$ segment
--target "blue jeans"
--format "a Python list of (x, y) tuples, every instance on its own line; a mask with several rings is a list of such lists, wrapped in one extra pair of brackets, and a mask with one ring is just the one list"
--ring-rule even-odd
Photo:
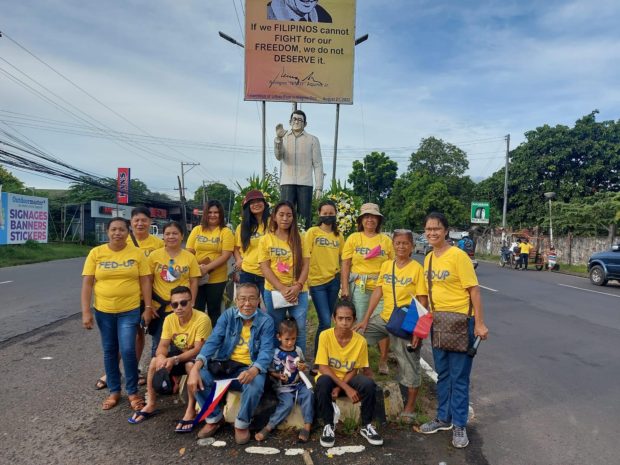
[[(263, 393), (265, 381), (265, 373), (260, 373), (248, 384), (242, 385), (236, 380), (231, 383), (229, 390), (241, 391), (241, 401), (239, 411), (235, 423), (235, 427), (239, 429), (248, 429), (254, 412), (258, 406)], [(214, 377), (205, 365), (200, 371), (201, 378), (204, 384), (204, 391), (196, 391), (196, 398), (202, 407), (214, 384)], [(211, 424), (219, 422), (222, 418), (223, 414), (219, 403), (207, 418), (206, 422)], [(225, 378), (234, 378), (238, 377), (240, 373), (248, 369), (248, 367), (241, 367)]]
[(287, 311), (289, 316), (295, 319), (298, 327), (298, 334), (296, 344), (301, 348), (303, 353), (306, 353), (306, 326), (308, 303), (308, 292), (301, 292), (298, 296), (298, 304), (294, 306), (277, 309), (273, 308), (272, 291), (265, 290), (264, 299), (268, 314), (274, 319), (274, 342), (276, 348), (280, 344), (277, 339), (277, 335), (281, 321), (286, 317)]
[(126, 378), (126, 390), (128, 395), (135, 394), (138, 390), (138, 363), (136, 357), (135, 341), (140, 319), (140, 309), (119, 313), (108, 313), (95, 310), (95, 318), (100, 331), (104, 357), (104, 366), (110, 393), (121, 393), (121, 376), (118, 359), (118, 355), (120, 350)]
[(315, 346), (315, 350), (318, 346), (318, 340), (321, 332), (331, 327), (331, 320), (335, 305), (337, 300), (340, 287), (340, 280), (337, 275), (334, 279), (324, 284), (310, 287), (310, 293), (315, 309), (316, 309), (319, 323), (314, 342)]
[[(433, 348), (434, 365), (438, 375), (437, 388), (438, 405), (437, 410), (437, 419), (448, 423), (452, 422), (456, 426), (465, 427), (467, 423), (469, 406), (469, 387), (473, 358), (466, 353), (445, 351), (440, 349)], [(474, 339), (473, 335), (474, 319), (471, 317), (469, 327), (469, 346), (473, 344)]]
[(296, 385), (296, 390), (292, 392), (282, 392), (278, 393), (278, 404), (274, 412), (269, 419), (268, 424), (271, 429), (275, 428), (287, 418), (294, 406), (296, 402), (300, 404), (304, 423), (312, 424), (314, 417), (314, 397), (313, 392), (308, 389), (302, 382)]
[(265, 278), (262, 276), (247, 272), (243, 271), (239, 271), (239, 284), (247, 283), (251, 283), (255, 284), (259, 289), (261, 298), (264, 294), (264, 289)]

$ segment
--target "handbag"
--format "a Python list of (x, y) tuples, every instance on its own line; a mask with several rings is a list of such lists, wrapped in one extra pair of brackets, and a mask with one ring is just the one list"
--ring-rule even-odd
[(469, 348), (469, 323), (472, 313), (472, 304), (470, 299), (469, 311), (467, 315), (460, 313), (445, 311), (437, 311), (434, 307), (432, 299), (432, 253), (429, 260), (429, 268), (427, 276), (428, 281), (429, 301), (430, 310), (433, 315), (432, 334), (432, 347), (446, 351), (459, 352), (466, 352)]
[(390, 317), (386, 325), (386, 330), (394, 336), (404, 339), (411, 340), (411, 332), (407, 332), (401, 328), (403, 324), (409, 307), (403, 307), (399, 308), (397, 305), (397, 298), (395, 288), (395, 265), (396, 261), (394, 259), (392, 269), (392, 289), (394, 301), (394, 308)]

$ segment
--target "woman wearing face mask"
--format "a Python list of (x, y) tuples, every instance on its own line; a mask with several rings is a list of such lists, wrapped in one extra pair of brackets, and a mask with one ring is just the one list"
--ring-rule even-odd
[(280, 322), (288, 315), (296, 320), (298, 327), (298, 345), (306, 351), (306, 324), (308, 301), (308, 290), (306, 282), (309, 268), (309, 255), (304, 245), (298, 230), (297, 221), (293, 205), (287, 201), (282, 201), (273, 209), (269, 226), (269, 232), (260, 239), (259, 246), (259, 261), (262, 272), (266, 279), (264, 299), (269, 315), (273, 318), (275, 327), (279, 327)]
[(310, 255), (310, 264), (308, 280), (310, 294), (318, 317), (319, 323), (314, 343), (316, 348), (319, 336), (321, 332), (331, 327), (331, 319), (338, 296), (340, 285), (340, 258), (344, 245), (344, 241), (338, 230), (337, 219), (336, 215), (337, 211), (335, 203), (329, 199), (320, 203), (318, 208), (319, 220), (318, 226), (311, 227), (304, 236), (305, 245)]
[(164, 318), (172, 312), (170, 305), (170, 294), (172, 289), (179, 286), (189, 287), (194, 297), (197, 293), (198, 281), (201, 275), (196, 257), (182, 247), (183, 234), (181, 225), (175, 221), (171, 221), (163, 227), (164, 248), (153, 251), (148, 258), (151, 271), (153, 275), (153, 300), (156, 304), (156, 312), (153, 320), (149, 327), (149, 332), (152, 337), (152, 356), (155, 356), (162, 332)]

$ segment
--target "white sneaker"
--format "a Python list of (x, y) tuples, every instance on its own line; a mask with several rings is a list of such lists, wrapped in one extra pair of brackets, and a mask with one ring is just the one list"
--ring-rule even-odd
[(322, 434), (320, 438), (320, 445), (327, 448), (333, 447), (335, 443), (335, 432), (332, 424), (325, 424)]
[(360, 434), (372, 445), (378, 446), (383, 445), (383, 439), (376, 430), (372, 424), (368, 424), (360, 430)]

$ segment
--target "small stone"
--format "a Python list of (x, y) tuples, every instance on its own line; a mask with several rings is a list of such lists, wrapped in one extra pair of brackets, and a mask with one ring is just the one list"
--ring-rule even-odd
[(196, 443), (200, 446), (209, 446), (215, 443), (215, 439), (211, 437), (207, 438), (199, 439)]

